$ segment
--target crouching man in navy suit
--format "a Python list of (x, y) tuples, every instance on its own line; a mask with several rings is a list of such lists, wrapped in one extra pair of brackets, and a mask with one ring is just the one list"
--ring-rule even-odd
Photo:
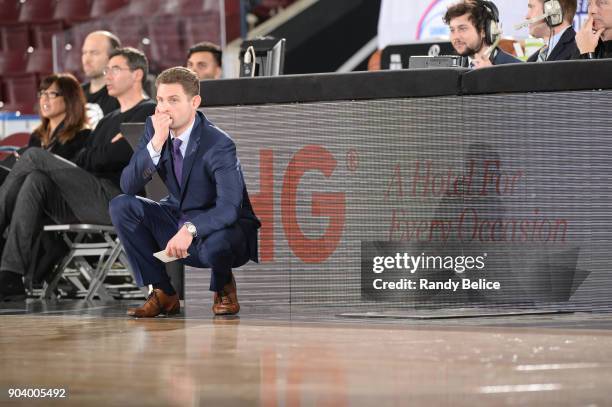
[[(121, 187), (123, 194), (110, 201), (110, 215), (125, 249), (139, 285), (153, 285), (153, 290), (142, 307), (128, 309), (128, 315), (136, 317), (154, 317), (160, 314), (174, 314), (180, 311), (179, 299), (171, 284), (163, 263), (152, 254), (164, 249), (167, 255), (178, 258), (185, 264), (197, 267), (210, 267), (212, 271), (210, 290), (214, 292), (213, 312), (218, 315), (238, 313), (239, 307), (235, 280), (231, 268), (239, 267), (250, 260), (257, 261), (257, 231), (260, 225), (250, 203), (234, 142), (228, 135), (208, 121), (202, 113), (197, 111), (200, 102), (198, 77), (187, 68), (175, 67), (162, 72), (157, 79), (157, 106), (155, 114), (147, 119), (144, 134), (129, 164), (122, 172)], [(169, 196), (157, 203), (137, 195), (151, 179), (156, 170), (169, 190)]]

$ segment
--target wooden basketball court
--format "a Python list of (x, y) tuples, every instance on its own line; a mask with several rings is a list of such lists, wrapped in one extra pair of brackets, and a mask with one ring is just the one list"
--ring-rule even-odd
[[(173, 318), (131, 319), (124, 316), (125, 308), (135, 301), (93, 302), (70, 300), (55, 302), (29, 301), (25, 303), (3, 303), (0, 310), (0, 384), (2, 405), (147, 406), (360, 406), (413, 405), (436, 406), (519, 405), (610, 405), (612, 381), (612, 315), (586, 313), (438, 319), (342, 318), (312, 309), (301, 312), (245, 301), (239, 317), (213, 318), (209, 303), (188, 303), (181, 315)], [(22, 390), (21, 394), (35, 395), (35, 389), (64, 389), (66, 398), (9, 398), (10, 389)]]

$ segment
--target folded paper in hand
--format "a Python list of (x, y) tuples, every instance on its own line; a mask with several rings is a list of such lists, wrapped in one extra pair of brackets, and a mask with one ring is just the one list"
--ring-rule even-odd
[[(162, 250), (153, 254), (156, 258), (165, 263), (173, 262), (174, 261), (178, 260), (178, 258), (176, 257), (168, 256), (165, 251), (166, 250)], [(190, 254), (186, 255), (189, 256), (189, 255)]]

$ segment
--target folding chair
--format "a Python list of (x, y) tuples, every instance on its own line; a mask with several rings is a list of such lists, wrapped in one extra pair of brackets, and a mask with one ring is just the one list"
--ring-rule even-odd
[[(62, 278), (75, 287), (79, 296), (83, 295), (86, 300), (92, 300), (96, 295), (103, 300), (110, 300), (114, 298), (103, 283), (118, 259), (126, 268), (118, 271), (117, 275), (132, 276), (127, 267), (128, 263), (120, 243), (112, 226), (104, 225), (80, 224), (65, 224), (63, 225), (48, 225), (44, 227), (45, 232), (61, 233), (63, 239), (69, 247), (69, 252), (54, 270), (51, 279), (44, 284), (41, 299), (49, 299), (54, 297), (59, 283)], [(85, 241), (88, 236), (98, 236), (103, 241), (91, 242)], [(114, 288), (128, 288), (125, 284), (113, 287)], [(146, 295), (146, 289), (142, 289), (141, 293)], [(91, 257), (96, 260), (90, 262)]]

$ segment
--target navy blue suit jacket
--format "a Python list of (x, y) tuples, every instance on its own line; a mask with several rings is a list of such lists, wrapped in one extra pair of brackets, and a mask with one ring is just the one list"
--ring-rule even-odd
[[(579, 52), (575, 40), (576, 31), (570, 26), (563, 34), (560, 39), (551, 52), (546, 61), (558, 61), (575, 59)], [(537, 62), (540, 51), (539, 50), (528, 58), (527, 62)]]
[(497, 48), (495, 52), (496, 52), (495, 56), (492, 62), (493, 65), (498, 65), (514, 63), (521, 63), (522, 61), (518, 59), (506, 52), (499, 48)]
[(131, 195), (139, 194), (156, 170), (168, 189), (170, 195), (159, 202), (172, 212), (177, 219), (183, 215), (196, 226), (198, 237), (205, 238), (210, 234), (238, 223), (248, 239), (250, 259), (257, 262), (257, 229), (261, 226), (251, 205), (233, 140), (224, 132), (213, 124), (198, 110), (183, 162), (181, 186), (177, 181), (173, 171), (171, 138), (164, 144), (157, 167), (153, 162), (146, 146), (155, 134), (150, 116), (146, 120), (144, 133), (128, 165), (123, 171), (121, 177), (121, 188), (124, 193)]

